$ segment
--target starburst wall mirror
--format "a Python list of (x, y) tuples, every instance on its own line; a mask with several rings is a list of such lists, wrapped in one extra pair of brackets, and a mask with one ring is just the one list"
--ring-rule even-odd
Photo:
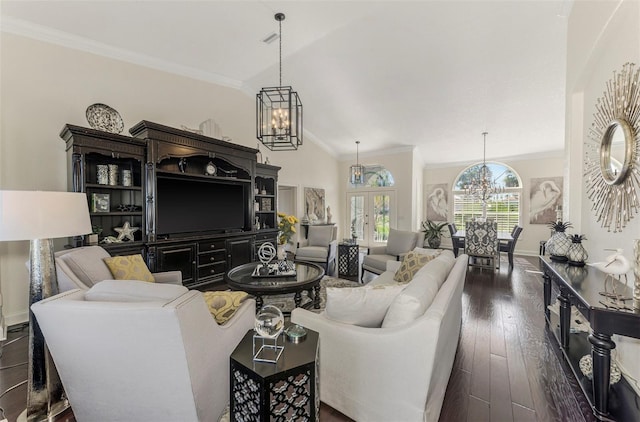
[(593, 203), (592, 208), (595, 212), (598, 222), (609, 231), (620, 232), (637, 212), (640, 205), (638, 197), (638, 188), (640, 184), (638, 161), (640, 154), (640, 68), (634, 70), (636, 64), (626, 63), (620, 72), (614, 72), (613, 78), (607, 82), (603, 96), (597, 100), (594, 118), (585, 143), (585, 179), (588, 197)]

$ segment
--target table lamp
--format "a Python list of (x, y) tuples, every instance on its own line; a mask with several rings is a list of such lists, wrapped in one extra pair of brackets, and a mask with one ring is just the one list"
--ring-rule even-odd
[(86, 193), (31, 191), (15, 191), (1, 190), (0, 195), (0, 241), (30, 240), (29, 272), (30, 276), (29, 307), (29, 346), (27, 407), (19, 419), (25, 417), (29, 421), (48, 420), (68, 408), (59, 376), (47, 349), (42, 332), (30, 308), (32, 304), (59, 293), (55, 267), (52, 239), (91, 233), (91, 224), (89, 216)]

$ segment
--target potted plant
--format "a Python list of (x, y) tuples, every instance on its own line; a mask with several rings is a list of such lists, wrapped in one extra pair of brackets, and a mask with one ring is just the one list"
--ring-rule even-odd
[(444, 233), (442, 231), (445, 226), (447, 226), (447, 222), (443, 222), (439, 223), (429, 220), (425, 221), (427, 222), (422, 222), (422, 232), (424, 232), (424, 237), (430, 248), (435, 249), (439, 247), (441, 243), (441, 239)]
[(292, 241), (290, 240), (296, 232), (295, 226), (299, 221), (295, 216), (286, 214), (278, 211), (277, 216), (279, 217), (278, 230), (279, 228), (278, 239), (278, 259), (281, 260), (286, 256), (285, 253), (284, 245)]
[(556, 221), (548, 223), (548, 227), (552, 229), (553, 233), (550, 239), (546, 243), (546, 247), (550, 254), (550, 259), (557, 261), (567, 261), (567, 254), (572, 243), (570, 238), (566, 233), (566, 229), (572, 227), (572, 223), (568, 222)]

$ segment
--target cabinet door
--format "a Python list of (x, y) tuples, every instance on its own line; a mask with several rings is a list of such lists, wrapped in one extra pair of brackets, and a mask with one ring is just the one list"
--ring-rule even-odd
[(252, 249), (253, 243), (251, 237), (244, 238), (228, 239), (226, 243), (228, 270), (229, 270), (238, 266), (252, 261)]
[(182, 272), (183, 285), (187, 285), (194, 282), (195, 269), (196, 265), (196, 244), (184, 244), (180, 245), (157, 247), (157, 272), (177, 270)]

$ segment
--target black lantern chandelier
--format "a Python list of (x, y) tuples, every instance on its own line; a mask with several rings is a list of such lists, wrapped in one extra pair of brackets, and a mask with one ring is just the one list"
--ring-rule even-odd
[[(483, 132), (483, 163), (477, 175), (471, 179), (469, 183), (465, 188), (465, 193), (478, 199), (485, 204), (490, 199), (492, 195), (504, 192), (504, 188), (500, 186), (491, 178), (492, 174), (486, 164), (486, 136), (489, 132)], [(482, 212), (485, 212), (484, 207)]]
[(276, 13), (275, 18), (279, 23), (279, 86), (262, 88), (256, 97), (257, 123), (256, 121), (257, 137), (268, 149), (275, 151), (296, 150), (303, 142), (302, 104), (298, 95), (290, 86), (282, 86), (282, 22), (285, 18), (284, 13)]
[(350, 180), (352, 185), (359, 185), (364, 184), (364, 166), (359, 164), (359, 145), (360, 141), (356, 141), (356, 164), (350, 166)]

